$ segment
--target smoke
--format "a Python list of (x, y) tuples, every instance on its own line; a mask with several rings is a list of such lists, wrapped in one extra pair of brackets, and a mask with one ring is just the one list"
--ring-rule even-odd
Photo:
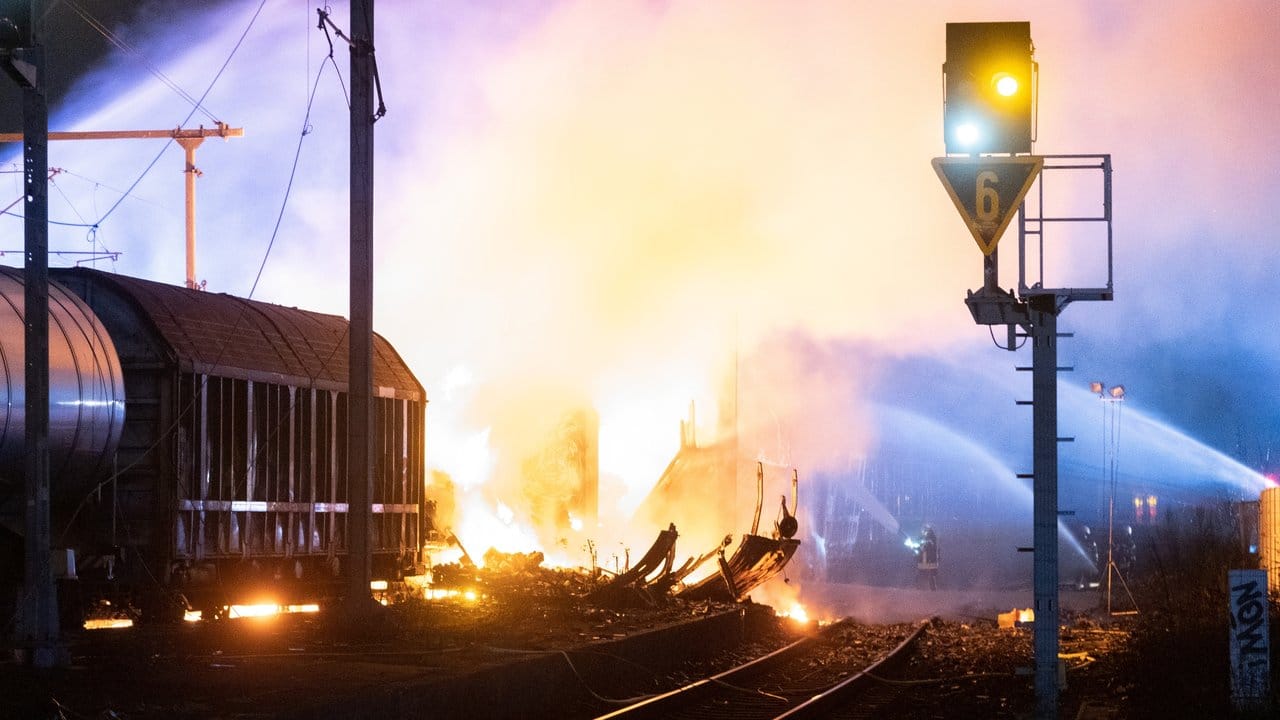
[[(739, 424), (757, 453), (816, 472), (872, 445), (878, 430), (866, 417), (866, 397), (884, 376), (840, 349), (850, 341), (877, 348), (878, 367), (910, 367), (913, 359), (990, 361), (970, 347), (986, 343), (959, 301), (980, 279), (980, 259), (927, 163), (940, 145), (942, 23), (1003, 17), (1000, 3), (864, 5), (852, 4), (577, 2), (378, 2), (376, 48), (388, 115), (377, 123), (375, 322), (429, 389), (428, 462), (451, 475), (461, 493), (485, 485), (488, 493), (459, 499), (459, 515), (516, 504), (523, 465), (568, 414), (590, 405), (600, 413), (602, 521), (620, 521), (640, 502), (678, 446), (677, 422), (695, 400), (703, 438), (723, 427), (726, 386), (740, 388)], [(1247, 426), (1276, 427), (1276, 411), (1257, 408), (1223, 378), (1245, 374), (1274, 389), (1280, 352), (1263, 303), (1278, 253), (1270, 240), (1280, 115), (1278, 58), (1269, 45), (1280, 29), (1280, 13), (1271, 2), (1236, 3), (1206, 12), (1194, 3), (1023, 7), (1042, 63), (1038, 151), (1115, 153), (1117, 301), (1105, 307), (1072, 308), (1081, 371), (1114, 377), (1148, 368), (1148, 402), (1198, 432), (1217, 428), (1211, 406), (1186, 402), (1181, 376), (1213, 381)], [(248, 294), (266, 257), (255, 298), (346, 315), (346, 104), (312, 5), (269, 3), (205, 103), (219, 119), (246, 129), (245, 137), (199, 148), (199, 275), (215, 291)], [(54, 227), (54, 248), (122, 250), (117, 272), (182, 282), (182, 152), (171, 146), (115, 214), (97, 229)], [(174, 126), (191, 108), (123, 56), (81, 85), (55, 116), (55, 130)], [(91, 225), (160, 151), (153, 142), (51, 147), (51, 164), (75, 172), (56, 179), (52, 217)], [(234, 45), (258, 3), (227, 3), (160, 32), (129, 36), (176, 83), (198, 96)], [(272, 238), (311, 88), (320, 80), (279, 235)], [(902, 393), (952, 394), (924, 362), (920, 374), (895, 373)], [(1022, 429), (1007, 421), (982, 442), (1005, 449)], [(963, 426), (969, 410), (993, 405), (975, 395), (968, 404), (940, 407)], [(5, 216), (0, 231), (5, 248), (17, 244), (22, 223)], [(348, 52), (339, 40), (333, 57), (345, 80)], [(1204, 340), (1173, 344), (1190, 327)], [(338, 4), (332, 17), (344, 27), (348, 8)]]

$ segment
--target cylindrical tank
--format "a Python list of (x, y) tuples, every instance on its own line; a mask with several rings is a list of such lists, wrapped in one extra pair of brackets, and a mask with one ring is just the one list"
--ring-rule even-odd
[(1268, 587), (1270, 593), (1280, 592), (1280, 487), (1270, 487), (1261, 491), (1259, 505), (1259, 554), (1261, 569), (1268, 571)]
[[(49, 398), (50, 402), (49, 451), (50, 484), (55, 498), (88, 488), (108, 477), (124, 419), (124, 385), (117, 351), (101, 322), (87, 305), (59, 284), (49, 282)], [(22, 270), (0, 267), (0, 485), (22, 485), (24, 472), (25, 418), (25, 336), (23, 314), (25, 293)]]

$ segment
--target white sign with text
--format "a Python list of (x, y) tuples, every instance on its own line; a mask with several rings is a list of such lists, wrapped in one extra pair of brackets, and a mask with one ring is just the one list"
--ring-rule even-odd
[(1268, 701), (1270, 693), (1270, 660), (1268, 618), (1268, 595), (1267, 574), (1266, 570), (1229, 570), (1231, 628), (1230, 640), (1231, 693), (1233, 702), (1238, 709), (1245, 709)]

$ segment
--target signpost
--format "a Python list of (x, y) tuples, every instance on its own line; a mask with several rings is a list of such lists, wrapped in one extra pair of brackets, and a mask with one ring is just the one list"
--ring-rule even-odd
[[(1057, 372), (1070, 369), (1057, 367), (1057, 340), (1070, 334), (1057, 332), (1057, 317), (1072, 300), (1112, 300), (1111, 275), (1110, 156), (1100, 156), (1103, 179), (1103, 212), (1097, 217), (1046, 217), (1043, 195), (1037, 206), (1038, 216), (1030, 219), (1022, 206), (1025, 196), (1042, 173), (1050, 169), (1072, 170), (1093, 169), (1083, 160), (1093, 156), (1032, 155), (1038, 72), (1028, 22), (995, 22), (987, 23), (948, 23), (944, 86), (944, 139), (947, 156), (932, 159), (932, 166), (983, 254), (983, 285), (964, 299), (977, 324), (991, 326), (1006, 326), (1009, 351), (1019, 348), (1018, 338), (1032, 342), (1032, 366), (1016, 368), (1032, 372), (1032, 400), (1017, 403), (1032, 406), (1033, 472), (1018, 475), (1032, 480), (1033, 506), (1034, 669), (1037, 719), (1052, 720), (1057, 717), (1059, 621), (1058, 591), (1058, 444), (1073, 438), (1057, 436)], [(1051, 222), (1106, 222), (1106, 288), (1049, 287), (1044, 281), (1044, 227)], [(999, 287), (997, 245), (1016, 213), (1020, 214), (1018, 251), (1020, 276), (1018, 296)], [(1039, 280), (1027, 286), (1025, 241), (1033, 233), (1040, 245)]]
[(1035, 156), (934, 158), (931, 164), (984, 255), (990, 256), (1043, 167), (1043, 158)]
[(1233, 703), (1238, 712), (1266, 707), (1270, 700), (1270, 652), (1269, 647), (1267, 570), (1229, 570), (1230, 603), (1229, 608), (1231, 621), (1230, 644), (1231, 695)]

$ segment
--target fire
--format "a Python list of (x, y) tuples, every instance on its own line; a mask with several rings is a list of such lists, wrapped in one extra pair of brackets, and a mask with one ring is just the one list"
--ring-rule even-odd
[(809, 616), (805, 609), (799, 602), (793, 604), (789, 610), (779, 613), (779, 617), (786, 617), (800, 624), (805, 624), (809, 622)]
[(998, 614), (997, 619), (997, 624), (1000, 629), (1013, 629), (1019, 625), (1028, 624), (1034, 622), (1034, 612), (1032, 608), (1020, 609), (1014, 608), (1008, 612)]

